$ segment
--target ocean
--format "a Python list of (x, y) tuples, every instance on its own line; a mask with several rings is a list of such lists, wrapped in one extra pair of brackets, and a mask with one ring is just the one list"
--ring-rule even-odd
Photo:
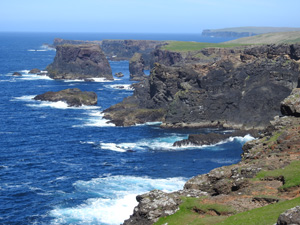
[[(204, 37), (194, 34), (121, 34), (63, 33), (0, 33), (0, 198), (0, 224), (95, 224), (108, 225), (119, 224), (129, 217), (137, 203), (134, 196), (154, 189), (158, 189), (169, 192), (181, 189), (188, 179), (196, 175), (206, 173), (214, 168), (239, 162), (243, 143), (251, 138), (250, 136), (230, 138), (216, 145), (200, 146), (172, 147), (173, 142), (186, 138), (192, 133), (224, 132), (217, 129), (162, 129), (157, 122), (128, 127), (115, 127), (102, 118), (102, 111), (133, 93), (130, 86), (133, 82), (129, 80), (128, 61), (110, 62), (113, 73), (121, 72), (126, 76), (110, 81), (98, 80), (94, 82), (55, 80), (34, 74), (28, 74), (30, 69), (37, 68), (43, 70), (53, 61), (55, 51), (45, 47), (43, 43), (52, 43), (54, 38), (80, 40), (127, 39), (200, 41), (203, 42), (220, 42), (226, 39)], [(50, 91), (58, 91), (67, 88), (78, 88), (82, 90), (96, 92), (98, 96), (97, 106), (69, 107), (63, 102), (43, 102), (31, 100), (35, 95)], [(11, 76), (16, 71), (22, 73), (21, 77)], [(126, 88), (120, 89), (120, 84)]]

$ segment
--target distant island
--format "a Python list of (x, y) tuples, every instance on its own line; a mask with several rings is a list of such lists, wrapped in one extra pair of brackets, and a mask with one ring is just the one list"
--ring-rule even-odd
[(251, 26), (247, 27), (236, 27), (232, 28), (214, 29), (207, 29), (203, 30), (202, 35), (202, 36), (206, 36), (211, 37), (211, 36), (216, 37), (230, 37), (235, 38), (248, 37), (267, 33), (288, 32), (296, 31), (300, 31), (300, 28), (284, 27), (258, 27)]

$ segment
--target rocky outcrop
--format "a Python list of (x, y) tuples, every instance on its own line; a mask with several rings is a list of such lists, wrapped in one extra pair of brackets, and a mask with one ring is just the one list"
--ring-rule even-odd
[(130, 60), (133, 56), (136, 53), (140, 53), (142, 56), (144, 61), (145, 69), (150, 69), (151, 54), (150, 53), (156, 49), (158, 47), (164, 44), (165, 43), (161, 41), (143, 40), (103, 40), (101, 46), (106, 55), (109, 59), (114, 61), (125, 60)]
[(73, 88), (75, 89), (68, 89), (56, 92), (47, 92), (43, 94), (35, 96), (33, 100), (47, 101), (56, 102), (61, 101), (65, 102), (71, 107), (75, 106), (76, 107), (84, 105), (96, 105), (97, 103), (97, 97), (96, 93), (92, 92), (83, 92), (79, 89), (77, 88)]
[(22, 76), (22, 74), (18, 72), (15, 72), (11, 75), (16, 76)]
[(119, 77), (124, 77), (124, 74), (121, 72), (119, 72), (114, 74), (116, 75), (114, 76)]
[(139, 53), (135, 53), (131, 59), (130, 58), (129, 66), (130, 78), (133, 80), (139, 80), (143, 78), (144, 75), (145, 77), (144, 70), (144, 61), (142, 55)]
[(41, 72), (41, 70), (36, 68), (32, 69), (29, 71), (29, 74), (37, 74)]
[(291, 116), (295, 116), (300, 117), (300, 88), (296, 88), (295, 90), (294, 88), (290, 96), (285, 99), (281, 103), (281, 111), (283, 115)]
[(56, 47), (60, 45), (66, 45), (66, 44), (70, 45), (74, 45), (91, 44), (97, 44), (101, 46), (102, 41), (91, 41), (75, 40), (68, 40), (59, 38), (55, 38), (52, 45), (51, 46), (55, 48)]
[(88, 44), (84, 45), (60, 45), (56, 47), (56, 55), (53, 63), (48, 66), (47, 69), (49, 76), (54, 79), (74, 79), (97, 78), (105, 78), (110, 80), (114, 80), (113, 79), (111, 68), (109, 63), (101, 49), (99, 45), (93, 45)]
[(277, 222), (277, 225), (299, 225), (300, 223), (300, 206), (296, 206), (296, 207), (290, 209), (280, 215)]
[[(136, 120), (128, 104), (134, 105), (137, 110), (160, 110), (166, 113), (162, 116), (152, 118), (159, 119), (164, 122), (162, 126), (169, 127), (227, 127), (239, 129), (264, 129), (273, 117), (280, 114), (280, 102), (290, 94), (293, 88), (298, 87), (299, 71), (298, 55), (299, 45), (267, 45), (247, 48), (242, 51), (223, 56), (215, 62), (205, 64), (201, 63), (187, 63), (170, 67), (159, 64), (155, 64), (148, 79), (136, 85), (134, 95), (126, 99), (121, 103), (106, 110), (106, 118), (117, 119), (118, 124), (134, 124)], [(141, 114), (139, 120), (144, 121)], [(143, 114), (149, 120), (147, 113)]]
[[(213, 208), (213, 205), (232, 207), (234, 212), (233, 214), (272, 204), (276, 204), (279, 200), (283, 201), (298, 197), (300, 188), (296, 183), (293, 187), (283, 189), (281, 187), (285, 184), (290, 173), (298, 174), (298, 166), (288, 170), (288, 174), (268, 176), (258, 179), (257, 174), (261, 171), (266, 172), (275, 170), (279, 171), (295, 162), (299, 161), (300, 145), (299, 133), (300, 125), (300, 118), (294, 117), (277, 117), (272, 121), (272, 125), (262, 132), (259, 138), (249, 142), (244, 145), (243, 150), (242, 161), (236, 164), (213, 169), (209, 173), (196, 176), (186, 182), (183, 190), (172, 193), (164, 193), (160, 191), (155, 191), (144, 194), (142, 198), (137, 197), (139, 204), (134, 210), (133, 214), (129, 219), (125, 221), (125, 225), (153, 224), (160, 217), (167, 216), (164, 212), (171, 207), (170, 212), (174, 213), (179, 207), (181, 202), (174, 199), (182, 199), (187, 196), (205, 200), (197, 202), (198, 206), (189, 205), (187, 210), (194, 211), (203, 204)], [(280, 215), (277, 224), (299, 224), (299, 206)], [(164, 198), (168, 203), (173, 198), (172, 204), (156, 204)], [(220, 214), (216, 213), (208, 216), (220, 216)], [(196, 217), (200, 219), (203, 217)]]
[(248, 134), (250, 134), (255, 137), (259, 135), (258, 134), (257, 131), (251, 130), (253, 131), (248, 131), (238, 130), (240, 131), (236, 131), (228, 133), (217, 133), (197, 134), (190, 134), (188, 137), (188, 139), (185, 139), (180, 141), (176, 141), (173, 145), (174, 146), (180, 147), (183, 146), (192, 145), (196, 146), (209, 145), (216, 144), (227, 139), (231, 137), (243, 137)]

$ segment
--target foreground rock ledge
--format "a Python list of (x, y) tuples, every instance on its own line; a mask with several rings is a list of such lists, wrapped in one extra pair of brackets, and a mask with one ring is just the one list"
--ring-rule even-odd
[(47, 101), (56, 102), (61, 101), (65, 102), (69, 105), (67, 106), (74, 107), (72, 106), (78, 107), (84, 105), (96, 105), (97, 103), (97, 94), (94, 92), (90, 92), (84, 91), (84, 92), (77, 88), (73, 88), (75, 89), (68, 89), (56, 92), (47, 92), (43, 94), (38, 95), (34, 97), (34, 100)]

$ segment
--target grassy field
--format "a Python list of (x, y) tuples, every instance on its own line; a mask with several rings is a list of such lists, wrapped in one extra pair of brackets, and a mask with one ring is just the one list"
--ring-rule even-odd
[(300, 28), (279, 27), (254, 27), (250, 26), (248, 27), (236, 27), (232, 28), (216, 29), (208, 29), (212, 32), (238, 32), (236, 33), (249, 32), (259, 34), (279, 32), (285, 32), (296, 31), (300, 31)]
[(300, 42), (300, 31), (295, 31), (293, 32), (287, 32), (269, 33), (263, 34), (250, 37), (241, 38), (234, 40), (226, 42), (223, 43), (226, 44), (269, 44), (292, 43), (296, 43)]
[(215, 48), (229, 48), (234, 47), (245, 46), (245, 44), (225, 43), (214, 43), (196, 42), (191, 42), (175, 41), (171, 41), (166, 45), (162, 46), (161, 49), (165, 50), (183, 52), (194, 51), (198, 51), (204, 48), (214, 47)]

